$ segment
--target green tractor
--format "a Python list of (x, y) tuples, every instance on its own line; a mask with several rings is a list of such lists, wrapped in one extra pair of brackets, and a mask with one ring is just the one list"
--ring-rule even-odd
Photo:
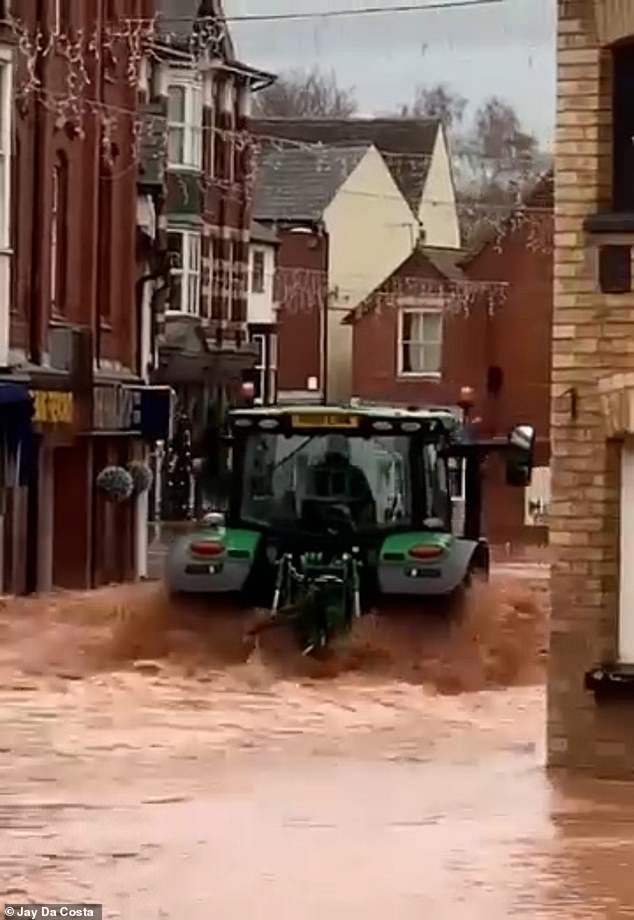
[[(165, 575), (172, 595), (191, 594), (238, 599), (243, 606), (269, 611), (259, 628), (286, 626), (294, 630), (300, 649), (307, 654), (318, 654), (350, 630), (355, 618), (405, 602), (423, 610), (426, 601), (450, 601), (461, 594), (474, 576), (489, 577), (489, 546), (481, 534), (482, 460), (493, 451), (504, 454), (508, 485), (526, 488), (531, 478), (535, 436), (531, 426), (517, 426), (506, 439), (481, 440), (473, 436), (472, 428), (448, 409), (408, 409), (372, 407), (271, 407), (238, 409), (229, 413), (223, 439), (228, 448), (229, 472), (225, 511), (208, 515), (196, 532), (178, 540), (171, 549)], [(452, 471), (462, 470), (465, 486), (464, 525), (459, 536), (453, 534)]]

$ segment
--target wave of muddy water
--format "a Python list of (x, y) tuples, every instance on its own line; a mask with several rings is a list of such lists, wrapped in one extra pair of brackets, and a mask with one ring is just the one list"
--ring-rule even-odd
[(542, 769), (544, 710), (542, 675), (546, 627), (544, 606), (522, 582), (502, 581), (479, 593), (464, 624), (449, 632), (430, 620), (416, 624), (407, 618), (364, 621), (348, 646), (325, 666), (305, 661), (277, 637), (255, 650), (243, 644), (244, 628), (229, 611), (212, 618), (191, 607), (175, 610), (154, 585), (6, 604), (0, 615), (0, 899), (103, 901), (107, 918), (267, 918), (431, 918), (445, 920), (525, 918), (616, 918), (634, 916), (634, 795), (623, 786), (549, 780)]

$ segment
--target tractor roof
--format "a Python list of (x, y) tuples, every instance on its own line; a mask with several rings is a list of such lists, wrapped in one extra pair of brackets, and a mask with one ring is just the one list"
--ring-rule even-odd
[(233, 418), (253, 418), (256, 423), (258, 419), (283, 419), (300, 417), (302, 421), (301, 427), (309, 427), (308, 422), (314, 420), (316, 427), (327, 429), (329, 427), (337, 428), (337, 420), (342, 420), (350, 417), (365, 418), (371, 421), (378, 420), (411, 421), (440, 423), (447, 431), (452, 431), (461, 424), (454, 409), (438, 407), (400, 407), (375, 405), (341, 406), (305, 405), (291, 405), (258, 407), (233, 410), (229, 416)]

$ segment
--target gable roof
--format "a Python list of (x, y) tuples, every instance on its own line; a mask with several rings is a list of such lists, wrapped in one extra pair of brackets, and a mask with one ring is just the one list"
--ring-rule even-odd
[(460, 249), (441, 247), (422, 246), (421, 250), (425, 257), (440, 274), (447, 279), (452, 281), (463, 280), (465, 276), (461, 266), (467, 253), (464, 249)]
[[(438, 266), (437, 261), (439, 252), (446, 253), (450, 250), (435, 250), (430, 247), (423, 248), (417, 247), (413, 252), (409, 254), (393, 272), (370, 292), (365, 299), (346, 315), (342, 321), (344, 325), (348, 325), (375, 309), (377, 295), (383, 293), (389, 294), (392, 283), (397, 279), (407, 279), (412, 281), (412, 293), (417, 293), (416, 282), (428, 280), (432, 283), (436, 283), (440, 289), (444, 283), (452, 283), (465, 277), (455, 263), (451, 269), (453, 276), (449, 275)], [(460, 250), (454, 250), (456, 258), (465, 254)]]
[(463, 257), (459, 264), (462, 268), (466, 268), (486, 249), (517, 228), (516, 218), (520, 216), (525, 209), (541, 209), (554, 212), (554, 172), (552, 168), (537, 178), (530, 188), (524, 191), (521, 202), (509, 205), (508, 210), (499, 216), (503, 218), (498, 225), (493, 225), (484, 232), (477, 245)]
[(235, 56), (234, 46), (226, 22), (223, 5), (223, 0), (156, 0), (156, 11), (159, 15), (158, 22), (159, 35), (167, 35), (177, 50), (186, 51), (190, 50), (197, 28), (197, 20), (204, 18), (213, 21), (213, 33), (222, 34), (222, 38), (220, 51), (225, 60), (233, 60)]
[(371, 148), (365, 147), (309, 148), (286, 149), (281, 151), (271, 150), (263, 155), (258, 172), (253, 210), (253, 217), (259, 221), (282, 221), (286, 220), (311, 221), (319, 220), (341, 186)]
[(405, 118), (353, 118), (342, 119), (320, 118), (255, 118), (252, 122), (253, 131), (262, 137), (267, 136), (329, 146), (374, 145), (383, 156), (397, 185), (415, 214), (418, 213), (438, 133), (442, 129), (440, 120)]
[(271, 246), (278, 246), (280, 242), (278, 235), (275, 230), (252, 219), (250, 227), (250, 241), (253, 243), (265, 244)]

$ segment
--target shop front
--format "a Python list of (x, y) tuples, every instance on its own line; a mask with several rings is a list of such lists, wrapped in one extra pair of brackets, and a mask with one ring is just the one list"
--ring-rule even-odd
[(148, 498), (151, 481), (150, 453), (155, 442), (167, 440), (171, 437), (175, 395), (169, 387), (152, 386), (104, 385), (94, 387), (92, 429), (90, 435), (93, 473), (92, 480), (92, 582), (94, 586), (136, 580), (146, 575), (147, 557)]
[(0, 381), (0, 594), (12, 592), (16, 581), (21, 577), (20, 554), (20, 540), (24, 534), (21, 524), (24, 517), (25, 499), (34, 464), (33, 401), (26, 384)]

